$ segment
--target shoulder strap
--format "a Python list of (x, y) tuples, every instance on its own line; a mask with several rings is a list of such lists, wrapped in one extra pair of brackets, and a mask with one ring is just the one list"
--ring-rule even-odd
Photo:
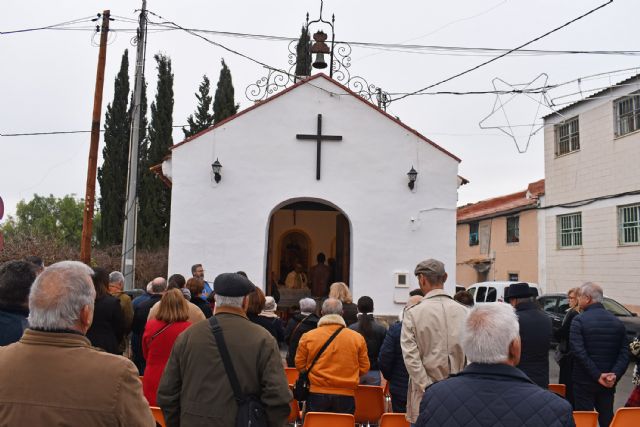
[(163, 332), (173, 324), (173, 322), (167, 324), (153, 334), (150, 338), (150, 343), (159, 335)]
[(309, 318), (313, 313), (312, 313), (308, 315), (303, 319), (299, 322), (298, 323), (290, 335), (290, 338), (294, 336), (295, 336), (295, 334), (303, 322)]
[(341, 330), (345, 328), (342, 326), (337, 329), (325, 343), (323, 346), (316, 355), (306, 373), (310, 372), (314, 365), (321, 355), (329, 345), (334, 339), (341, 331)]
[(215, 315), (209, 318), (209, 322), (219, 351), (229, 380), (235, 397), (238, 402), (243, 401), (245, 397), (242, 393), (239, 382), (228, 351), (221, 328), (217, 320)]

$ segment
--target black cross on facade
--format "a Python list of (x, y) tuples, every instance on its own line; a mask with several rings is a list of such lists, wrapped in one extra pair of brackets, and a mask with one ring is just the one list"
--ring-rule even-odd
[(322, 135), (322, 114), (318, 114), (317, 119), (317, 134), (313, 135), (305, 134), (297, 134), (296, 138), (300, 140), (315, 140), (317, 143), (316, 173), (316, 179), (320, 180), (321, 151), (321, 141), (341, 141), (343, 136), (327, 135)]

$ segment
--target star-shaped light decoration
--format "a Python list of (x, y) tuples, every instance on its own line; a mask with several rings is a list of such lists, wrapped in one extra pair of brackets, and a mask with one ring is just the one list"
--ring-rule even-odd
[[(526, 152), (530, 144), (532, 138), (544, 125), (538, 121), (541, 114), (541, 109), (545, 109), (545, 114), (552, 112), (557, 114), (547, 94), (547, 85), (548, 77), (547, 73), (542, 73), (530, 82), (522, 84), (511, 84), (497, 77), (492, 80), (493, 89), (496, 93), (496, 98), (491, 112), (479, 122), (479, 128), (484, 129), (496, 129), (504, 133), (514, 141), (517, 151), (521, 154)], [(532, 118), (524, 123), (515, 123), (510, 119), (510, 115), (519, 117), (523, 116)], [(528, 130), (528, 135), (517, 135), (515, 130), (521, 128)], [(509, 112), (505, 109), (509, 105)]]

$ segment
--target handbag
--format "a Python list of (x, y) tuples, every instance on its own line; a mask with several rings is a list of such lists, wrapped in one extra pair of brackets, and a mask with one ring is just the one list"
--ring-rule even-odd
[(237, 403), (238, 408), (236, 418), (236, 427), (267, 427), (267, 420), (264, 406), (258, 397), (254, 395), (246, 395), (242, 393), (239, 382), (228, 351), (221, 328), (215, 316), (212, 316), (209, 320), (213, 335), (215, 339), (229, 380)]
[(324, 344), (314, 358), (311, 364), (308, 369), (300, 372), (299, 376), (294, 385), (293, 391), (293, 395), (296, 400), (301, 401), (306, 401), (308, 397), (310, 385), (309, 378), (308, 374), (311, 370), (321, 355), (328, 346), (340, 332), (344, 327), (338, 328)]

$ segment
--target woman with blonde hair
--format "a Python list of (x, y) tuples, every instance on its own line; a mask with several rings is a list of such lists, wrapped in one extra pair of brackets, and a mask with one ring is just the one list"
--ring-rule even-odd
[(353, 303), (351, 294), (347, 285), (343, 282), (335, 282), (330, 287), (329, 298), (334, 298), (340, 300), (343, 306), (343, 312), (342, 316), (347, 326), (356, 323), (358, 320), (357, 316), (358, 310), (356, 304)]
[(568, 302), (568, 306), (563, 320), (561, 326), (556, 333), (556, 337), (558, 344), (555, 357), (560, 367), (559, 374), (559, 378), (558, 383), (566, 385), (566, 398), (574, 407), (574, 401), (572, 377), (574, 358), (570, 346), (570, 329), (572, 321), (580, 312), (580, 308), (577, 301), (579, 292), (579, 288), (572, 288), (567, 291)]
[(181, 332), (188, 328), (192, 324), (186, 320), (190, 317), (188, 304), (180, 289), (171, 289), (165, 293), (160, 301), (158, 310), (155, 316), (147, 321), (142, 340), (143, 355), (146, 361), (146, 367), (143, 379), (143, 392), (151, 406), (157, 406), (156, 397), (159, 382), (175, 341)]

